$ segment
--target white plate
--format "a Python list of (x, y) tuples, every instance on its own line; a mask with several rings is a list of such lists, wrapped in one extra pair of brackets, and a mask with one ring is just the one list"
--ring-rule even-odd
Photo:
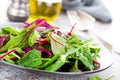
[[(100, 59), (97, 61), (99, 61), (101, 65), (100, 69), (91, 71), (79, 72), (50, 72), (43, 70), (34, 69), (21, 66), (9, 63), (10, 62), (7, 62), (0, 60), (0, 62), (5, 64), (8, 65), (21, 69), (29, 71), (34, 73), (48, 75), (55, 75), (53, 76), (58, 75), (59, 77), (64, 76), (76, 76), (85, 75), (98, 72), (101, 71), (102, 71), (110, 67), (111, 66), (113, 62), (113, 58), (111, 53), (101, 44), (100, 43), (101, 50), (99, 54), (100, 54)], [(8, 26), (15, 27), (23, 26), (25, 24), (21, 23), (9, 23), (5, 24), (1, 24), (0, 27)]]

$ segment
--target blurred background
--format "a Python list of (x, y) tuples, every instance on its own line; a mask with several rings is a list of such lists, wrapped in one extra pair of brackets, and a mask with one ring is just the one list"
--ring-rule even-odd
[[(108, 22), (104, 20), (108, 17), (105, 17), (108, 16), (110, 16), (110, 17), (113, 21), (116, 20), (115, 23), (117, 20), (115, 19), (118, 19), (119, 13), (116, 6), (119, 6), (119, 0), (118, 2), (116, 1), (110, 0), (112, 1), (106, 0), (63, 0), (63, 1), (61, 0), (57, 0), (60, 1), (64, 2), (63, 3), (62, 9), (66, 10), (69, 9), (80, 9), (87, 12), (91, 15), (95, 17), (96, 19), (96, 15), (98, 19), (101, 17), (102, 17), (102, 19), (103, 17), (102, 22)], [(13, 2), (17, 2), (20, 3), (19, 4), (18, 4), (15, 3), (16, 8), (17, 7), (21, 6), (19, 5), (21, 3), (24, 2), (24, 4), (22, 5), (25, 9), (26, 8), (26, 13), (24, 13), (26, 17), (30, 17), (31, 14), (27, 13), (29, 12), (31, 8), (29, 8), (28, 7), (27, 1), (28, 1), (29, 4), (31, 3), (30, 1), (33, 1), (34, 2), (35, 0), (3, 0), (5, 1), (1, 0), (0, 2), (0, 6), (1, 10), (0, 17), (2, 17), (2, 21), (1, 19), (0, 22), (4, 22), (9, 21), (8, 18), (10, 16), (7, 16), (7, 10), (9, 14), (11, 14), (15, 15), (17, 12), (18, 11), (16, 10), (13, 11), (17, 11), (15, 12), (10, 13), (12, 12), (10, 12), (11, 8), (10, 7), (13, 3)], [(32, 7), (32, 12), (34, 8), (35, 11), (34, 5), (36, 4), (34, 3), (30, 4), (33, 6)], [(81, 4), (77, 4), (78, 6), (75, 5), (77, 1), (81, 1)], [(90, 3), (90, 1), (95, 3), (92, 4), (94, 5), (89, 5), (88, 2)], [(56, 13), (59, 13), (60, 8), (59, 6), (59, 11), (57, 7), (58, 12)], [(97, 5), (102, 5), (101, 4), (105, 6), (99, 6)], [(108, 10), (108, 14), (106, 15), (106, 13)], [(101, 10), (105, 8), (106, 8), (105, 10)], [(99, 20), (97, 21), (101, 21), (101, 20)], [(51, 0), (54, 1), (56, 0)], [(12, 4), (11, 3), (12, 1)], [(68, 2), (70, 3), (67, 3)], [(38, 6), (38, 3), (37, 4)], [(28, 8), (28, 11), (27, 9)], [(105, 13), (105, 16), (104, 15)], [(108, 21), (109, 23), (109, 20)]]
[[(61, 26), (61, 24), (66, 24), (68, 19), (66, 19), (67, 17), (63, 11), (65, 10), (72, 9), (82, 9), (82, 10), (87, 12), (91, 15), (96, 18), (98, 18), (97, 22), (95, 24), (95, 28), (100, 35), (104, 38), (110, 43), (112, 44), (113, 43), (118, 44), (117, 40), (118, 40), (119, 40), (117, 36), (117, 38), (114, 36), (115, 38), (111, 38), (110, 40), (111, 35), (117, 35), (118, 35), (119, 31), (119, 27), (118, 27), (119, 25), (120, 11), (118, 11), (119, 1), (117, 0), (118, 1), (110, 0), (63, 0), (64, 3), (62, 7), (62, 11), (60, 12), (60, 10), (61, 9), (56, 9), (58, 10), (57, 15), (58, 15), (55, 20), (56, 23), (57, 21), (57, 24)], [(28, 8), (28, 6), (27, 2), (28, 0), (4, 0), (0, 0), (0, 9), (1, 7), (0, 16), (1, 17), (0, 22), (1, 24), (11, 22), (17, 22), (15, 21), (19, 22), (20, 21), (15, 19), (19, 19), (24, 21), (21, 22), (24, 22), (28, 16), (29, 17), (30, 17), (30, 13), (29, 15), (30, 8)], [(10, 15), (7, 15), (8, 11), (10, 13), (8, 14), (13, 14), (13, 15), (17, 13), (17, 10), (14, 10), (14, 12), (10, 12), (10, 6), (13, 5), (13, 2), (19, 2), (19, 5), (22, 1), (27, 3), (24, 3), (26, 4), (22, 5), (26, 10), (26, 14), (25, 12), (21, 12), (24, 13), (26, 17), (23, 18), (25, 19), (15, 18), (13, 17), (14, 20), (9, 20)], [(80, 4), (79, 4), (75, 3), (78, 1), (84, 1)], [(92, 1), (93, 3), (93, 5), (88, 4), (88, 2), (89, 2)], [(19, 7), (18, 3), (13, 6)], [(33, 9), (31, 10), (35, 10), (33, 5), (32, 7)], [(67, 1), (72, 1), (70, 2), (69, 2), (66, 4)], [(108, 32), (111, 33), (112, 31), (112, 34), (108, 34)], [(34, 0), (30, 0), (31, 1), (36, 1)], [(56, 0), (51, 0), (54, 1), (58, 1)], [(112, 40), (115, 39), (115, 42)], [(57, 0), (60, 1), (62, 0)], [(30, 2), (28, 2), (29, 3), (30, 5)], [(78, 5), (77, 7), (76, 4)], [(48, 1), (50, 0), (46, 0)], [(59, 11), (60, 13), (59, 15)], [(64, 17), (64, 21), (63, 19)]]
[[(99, 26), (97, 27), (98, 32), (105, 31), (99, 35), (102, 35), (109, 43), (117, 44), (117, 48), (120, 48), (119, 45), (120, 45), (119, 41), (120, 41), (120, 37), (118, 37), (120, 33), (119, 20), (120, 19), (120, 11), (118, 10), (118, 8), (120, 6), (120, 4), (119, 4), (120, 2), (119, 0), (114, 1), (114, 0), (101, 0), (102, 1), (102, 3), (104, 6), (109, 12), (110, 13), (110, 16), (112, 20), (111, 22), (101, 22), (100, 20), (97, 20), (97, 22), (96, 22), (96, 26)], [(20, 0), (0, 0), (0, 9), (1, 11), (0, 11), (0, 22), (2, 25), (3, 23), (14, 22), (14, 21), (11, 21), (8, 19), (7, 13), (8, 9), (12, 1), (20, 1)], [(61, 15), (58, 15), (57, 19), (56, 20), (62, 19), (64, 17), (66, 18), (66, 16), (63, 16), (63, 15), (61, 16)], [(106, 28), (106, 31), (103, 30), (104, 28), (102, 28), (102, 30), (101, 30), (101, 27), (105, 27)], [(28, 16), (29, 17), (29, 13), (26, 13), (26, 16)], [(108, 32), (109, 31), (111, 34), (107, 34), (106, 31)], [(66, 23), (64, 21), (60, 21), (64, 23)], [(100, 15), (104, 15), (102, 13)], [(106, 36), (109, 36), (109, 38), (107, 37)], [(29, 7), (26, 5), (26, 7)], [(16, 12), (14, 12), (15, 14)], [(60, 12), (61, 14), (62, 12)], [(99, 25), (98, 23), (100, 23)], [(106, 35), (105, 37), (104, 35)], [(111, 37), (111, 35), (113, 36)], [(111, 37), (111, 40), (110, 37)], [(24, 0), (23, 0), (24, 1)], [(26, 0), (25, 0), (26, 1)], [(71, 0), (72, 1), (72, 0)], [(88, 6), (87, 6), (88, 7)], [(57, 22), (57, 21), (56, 21)], [(95, 27), (96, 28), (96, 27)], [(112, 38), (113, 37), (113, 38)]]

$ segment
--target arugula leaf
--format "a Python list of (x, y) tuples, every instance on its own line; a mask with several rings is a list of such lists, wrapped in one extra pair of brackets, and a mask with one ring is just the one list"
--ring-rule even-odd
[(84, 43), (84, 44), (89, 46), (91, 54), (92, 52), (93, 54), (93, 58), (96, 59), (96, 57), (100, 57), (98, 53), (100, 52), (100, 47), (91, 39), (87, 39), (89, 40), (85, 40)]
[(73, 50), (82, 45), (83, 43), (81, 39), (74, 35), (70, 36), (66, 42), (67, 43), (66, 50), (68, 51), (69, 50)]
[(35, 68), (39, 68), (42, 63), (41, 57), (41, 53), (37, 50), (36, 49), (32, 50), (25, 54), (22, 58), (18, 60), (18, 65), (21, 65), (27, 67)]
[(92, 70), (92, 66), (89, 61), (87, 57), (86, 57), (82, 54), (81, 53), (79, 59), (88, 69)]
[[(94, 56), (93, 58), (92, 54), (95, 53), (93, 54), (98, 54), (97, 50), (98, 52), (98, 49), (101, 49), (95, 44), (96, 43), (92, 41), (94, 40), (89, 39), (91, 40), (82, 41), (81, 39), (74, 35), (72, 35), (67, 41), (67, 47), (66, 45), (67, 54), (71, 56), (71, 58), (78, 59), (84, 64), (87, 69), (91, 70), (95, 69), (93, 63)], [(95, 47), (96, 48), (92, 47), (92, 51), (94, 48), (95, 52), (93, 50), (93, 53), (91, 53), (91, 46), (97, 46)], [(95, 58), (96, 60), (97, 55)]]
[(70, 72), (80, 72), (81, 71), (78, 67), (78, 60), (77, 58), (74, 64), (70, 70)]

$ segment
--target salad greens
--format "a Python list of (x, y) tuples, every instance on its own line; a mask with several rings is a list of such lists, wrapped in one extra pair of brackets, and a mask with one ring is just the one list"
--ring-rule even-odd
[[(97, 58), (100, 58), (99, 54), (100, 48), (92, 39), (84, 40), (77, 36), (72, 33), (73, 27), (69, 33), (67, 33), (61, 32), (59, 28), (52, 26), (49, 24), (43, 19), (39, 19), (31, 23), (27, 23), (26, 25), (22, 27), (18, 27), (6, 26), (2, 28), (1, 27), (0, 38), (0, 59), (11, 63), (26, 67), (44, 70), (50, 71), (54, 72), (54, 71), (73, 72), (86, 71), (98, 69), (100, 68), (100, 64), (97, 60)], [(74, 24), (73, 28), (75, 26)]]
[(105, 78), (101, 78), (101, 77), (97, 75), (97, 76), (90, 77), (89, 80), (109, 80), (115, 76), (112, 74), (110, 75)]

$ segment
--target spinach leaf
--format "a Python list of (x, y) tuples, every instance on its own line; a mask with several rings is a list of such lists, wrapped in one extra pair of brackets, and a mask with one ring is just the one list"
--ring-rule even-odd
[(55, 55), (58, 55), (57, 61), (56, 59), (52, 64), (51, 64), (46, 67), (45, 70), (49, 71), (54, 72), (61, 68), (66, 62), (67, 57), (66, 54), (63, 54), (59, 56), (60, 55), (58, 54)]
[(21, 65), (27, 67), (35, 68), (39, 68), (42, 63), (41, 57), (41, 53), (37, 50), (36, 49), (32, 50), (25, 54), (22, 58), (18, 60), (18, 65)]
[(53, 72), (57, 71), (57, 70), (65, 64), (66, 63), (60, 60), (55, 61), (53, 64), (52, 64), (45, 68), (45, 70)]
[(57, 54), (54, 56), (48, 61), (44, 63), (40, 66), (40, 69), (43, 69), (52, 64), (58, 59), (60, 55), (58, 54)]

